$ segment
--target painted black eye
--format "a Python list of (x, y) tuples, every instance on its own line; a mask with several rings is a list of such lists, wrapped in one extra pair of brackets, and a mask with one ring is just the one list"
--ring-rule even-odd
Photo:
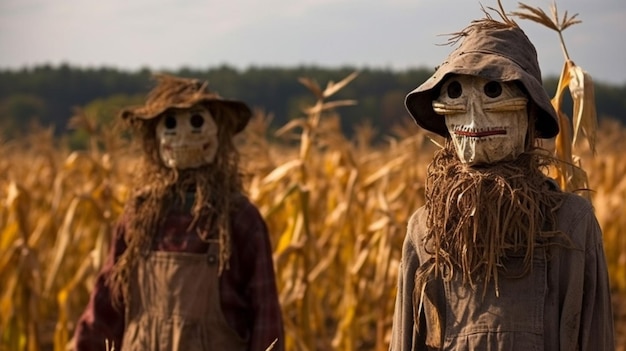
[(201, 128), (204, 122), (204, 118), (201, 115), (197, 114), (193, 114), (191, 117), (190, 122), (191, 126), (195, 128)]
[(461, 96), (463, 91), (462, 92), (462, 88), (461, 84), (457, 81), (453, 81), (448, 85), (447, 90), (448, 97), (453, 98), (457, 98)]
[(172, 115), (167, 115), (163, 118), (165, 118), (164, 123), (166, 129), (175, 129), (177, 125), (177, 123), (176, 118)]
[(495, 98), (501, 95), (502, 93), (502, 87), (500, 83), (495, 81), (489, 81), (484, 87), (484, 92), (487, 96), (491, 98)]

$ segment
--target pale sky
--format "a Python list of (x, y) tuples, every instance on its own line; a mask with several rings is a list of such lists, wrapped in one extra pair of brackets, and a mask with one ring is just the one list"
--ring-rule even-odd
[[(444, 34), (459, 31), (472, 21), (484, 17), (479, 5), (497, 7), (497, 0), (209, 0), (0, 0), (0, 69), (15, 69), (37, 65), (66, 63), (80, 67), (107, 67), (133, 71), (142, 68), (175, 70), (185, 66), (198, 69), (206, 69), (226, 64), (239, 68), (273, 66), (290, 67), (313, 64), (329, 68), (343, 66), (401, 69), (408, 68), (435, 68), (453, 48), (439, 45), (446, 41)], [(559, 0), (557, 4), (560, 15), (577, 13), (581, 23), (564, 31), (566, 45), (573, 61), (591, 74), (595, 81), (626, 85), (626, 0)], [(557, 33), (532, 21), (516, 20), (536, 46), (543, 75), (559, 75), (564, 61)], [(526, 4), (540, 7), (549, 13), (552, 0), (527, 0)], [(518, 1), (501, 0), (507, 11), (518, 10)]]

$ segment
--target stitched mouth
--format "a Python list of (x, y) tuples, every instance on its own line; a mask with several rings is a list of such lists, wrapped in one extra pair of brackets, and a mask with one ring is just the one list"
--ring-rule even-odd
[(496, 135), (505, 135), (507, 134), (506, 130), (502, 129), (495, 129), (497, 130), (479, 131), (469, 131), (458, 130), (454, 131), (454, 134), (460, 136), (470, 137), (477, 138), (486, 137)]
[[(175, 152), (173, 151), (181, 152), (197, 150), (197, 144), (196, 146), (192, 145), (178, 146), (173, 146), (168, 144), (163, 146), (163, 150), (170, 152)], [(204, 151), (208, 150), (211, 146), (211, 142), (208, 142), (201, 145), (201, 149)]]

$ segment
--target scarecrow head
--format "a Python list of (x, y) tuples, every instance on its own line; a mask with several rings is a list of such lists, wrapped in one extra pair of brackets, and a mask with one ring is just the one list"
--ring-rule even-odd
[(215, 93), (209, 91), (207, 82), (164, 75), (158, 75), (157, 80), (158, 84), (149, 94), (144, 105), (121, 111), (121, 117), (144, 131), (143, 135), (148, 145), (152, 143), (158, 151), (159, 160), (166, 167), (180, 170), (191, 169), (212, 164), (220, 150), (220, 139), (229, 138), (243, 130), (251, 117), (251, 111), (244, 102), (223, 99)]
[(160, 235), (160, 225), (170, 211), (190, 211), (197, 236), (206, 241), (216, 234), (219, 245), (219, 272), (228, 267), (230, 252), (230, 215), (236, 207), (235, 196), (243, 191), (238, 166), (238, 153), (233, 141), (233, 136), (242, 131), (251, 118), (251, 110), (244, 102), (224, 99), (209, 90), (206, 82), (167, 75), (156, 75), (157, 85), (148, 95), (144, 104), (122, 110), (120, 115), (133, 129), (144, 152), (143, 162), (139, 164), (134, 186), (134, 194), (127, 206), (128, 210), (125, 237), (127, 248), (116, 265), (110, 279), (116, 299), (128, 294), (130, 270), (151, 246), (154, 235)]
[(512, 160), (531, 147), (535, 137), (552, 138), (558, 134), (557, 116), (543, 87), (535, 48), (520, 28), (513, 21), (500, 22), (486, 19), (474, 22), (463, 31), (456, 34), (452, 41), (462, 40), (461, 45), (449, 55), (428, 80), (407, 95), (405, 102), (408, 110), (418, 125), (442, 136), (451, 138), (459, 158), (464, 163), (469, 165), (486, 164)]

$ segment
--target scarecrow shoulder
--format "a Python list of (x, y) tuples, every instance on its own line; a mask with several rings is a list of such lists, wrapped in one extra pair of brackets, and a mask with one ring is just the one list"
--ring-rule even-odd
[(583, 197), (572, 193), (566, 193), (564, 201), (558, 212), (557, 218), (558, 222), (558, 229), (569, 237), (577, 247), (593, 247), (596, 243), (601, 241), (601, 231), (591, 203)]
[(564, 193), (564, 200), (560, 209), (559, 210), (559, 220), (567, 222), (574, 222), (581, 219), (583, 217), (593, 213), (593, 208), (591, 204), (588, 200), (581, 196), (574, 193)]
[(233, 211), (231, 214), (231, 221), (233, 230), (235, 235), (251, 236), (257, 233), (265, 235), (267, 231), (265, 222), (258, 208), (243, 194), (238, 194), (234, 200), (235, 204)]
[(410, 240), (417, 248), (417, 244), (420, 243), (426, 234), (427, 231), (426, 224), (427, 215), (425, 207), (421, 207), (413, 213), (409, 219), (407, 227), (407, 240)]
[(239, 193), (232, 195), (232, 201), (234, 205), (235, 212), (236, 214), (249, 213), (255, 212), (259, 213), (258, 209), (250, 200), (246, 195)]

